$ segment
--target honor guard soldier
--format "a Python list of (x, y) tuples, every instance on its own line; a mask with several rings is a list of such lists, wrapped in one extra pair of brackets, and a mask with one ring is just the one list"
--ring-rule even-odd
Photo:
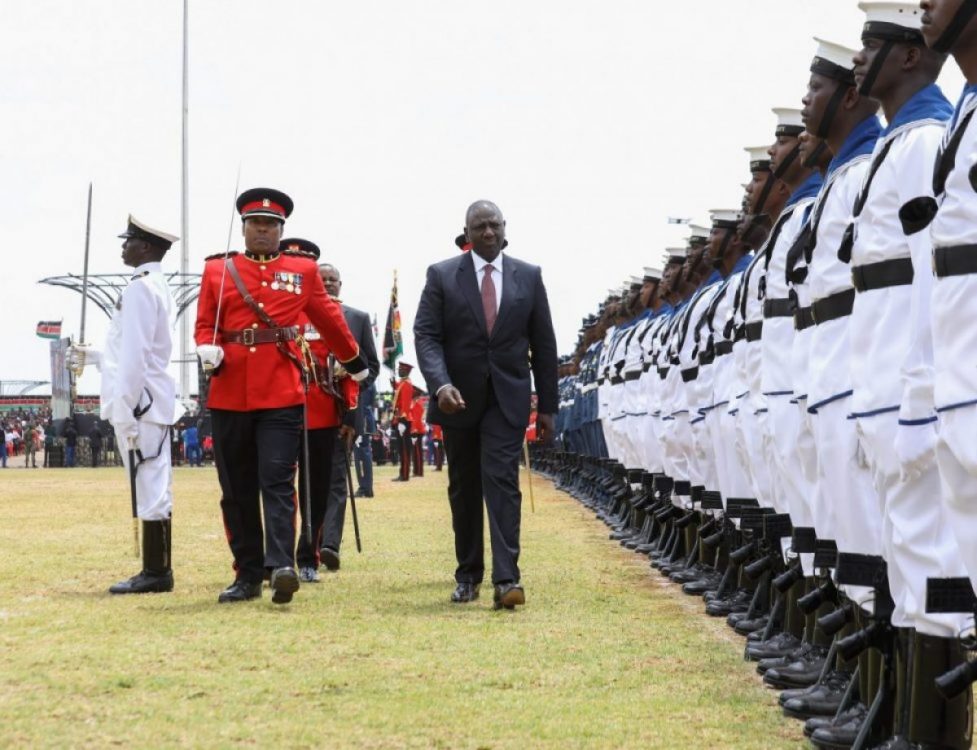
[[(330, 359), (331, 352), (319, 332), (304, 313), (299, 321), (316, 374), (315, 382), (310, 382), (306, 397), (305, 427), (307, 434), (309, 459), (307, 463), (304, 448), (299, 452), (299, 506), (303, 528), (305, 528), (307, 507), (310, 514), (311, 544), (304, 534), (300, 534), (296, 551), (296, 561), (301, 582), (315, 583), (319, 580), (317, 571), (321, 558), (320, 549), (335, 457), (335, 447), (343, 413), (348, 408), (355, 407), (358, 395), (358, 385), (348, 377), (339, 382), (333, 375)], [(296, 255), (318, 261), (321, 251), (315, 243), (301, 238), (289, 238), (280, 242), (280, 250), (287, 255)]]
[[(358, 384), (349, 377), (344, 368), (332, 366), (333, 386), (346, 400), (342, 421), (332, 453), (330, 482), (324, 487), (326, 495), (319, 554), (328, 571), (338, 571), (341, 564), (340, 557), (349, 487), (348, 483), (352, 470), (350, 463), (352, 442), (359, 435), (363, 435), (365, 420), (359, 406), (379, 372), (380, 365), (375, 348), (372, 325), (368, 314), (341, 302), (342, 280), (339, 269), (331, 264), (320, 264), (319, 271), (327, 292), (340, 304), (344, 317), (368, 367), (369, 375)], [(315, 568), (300, 569), (300, 577), (304, 580), (318, 580)]]
[(212, 413), (215, 459), (222, 491), (221, 507), (236, 574), (235, 580), (217, 599), (222, 603), (259, 598), (265, 571), (269, 570), (274, 603), (288, 603), (299, 586), (295, 565), (295, 469), (302, 434), (304, 402), (302, 340), (298, 326), (304, 312), (331, 351), (357, 381), (367, 376), (367, 369), (338, 304), (327, 295), (314, 260), (282, 253), (279, 248), (283, 226), (294, 204), (282, 191), (257, 187), (241, 194), (237, 200), (246, 250), (243, 254), (216, 255), (207, 260), (201, 283), (195, 338), (203, 370), (212, 372), (208, 403)]
[[(977, 45), (977, 2), (941, 3), (923, 0), (922, 32), (930, 49), (953, 56), (967, 81), (954, 110), (939, 149), (934, 176), (935, 217), (929, 227), (933, 247), (932, 266), (935, 277), (932, 300), (933, 343), (935, 366), (935, 407), (939, 416), (938, 427), (939, 439), (935, 449), (942, 482), (942, 493), (959, 545), (961, 556), (971, 581), (977, 588), (977, 547), (974, 543), (977, 521), (977, 439), (977, 368), (973, 367), (977, 330), (971, 325), (977, 305), (977, 125), (977, 68), (973, 53)], [(920, 449), (918, 463), (925, 463), (929, 452)], [(922, 205), (917, 212), (925, 219)]]
[(400, 465), (399, 474), (392, 481), (409, 481), (412, 459), (411, 418), (414, 389), (410, 379), (410, 374), (413, 368), (412, 364), (402, 361), (398, 363), (398, 375), (400, 379), (396, 381), (392, 405), (392, 422), (398, 436)]
[(123, 461), (129, 471), (131, 456), (136, 458), (135, 478), (136, 512), (142, 527), (142, 571), (136, 575), (109, 588), (112, 594), (170, 592), (174, 586), (171, 565), (171, 517), (172, 513), (170, 427), (182, 414), (183, 410), (177, 399), (175, 382), (167, 371), (172, 351), (172, 330), (176, 317), (176, 307), (161, 267), (161, 260), (177, 238), (148, 226), (129, 215), (127, 230), (118, 237), (124, 239), (122, 261), (135, 270), (113, 314), (103, 351), (81, 345), (73, 346), (70, 355), (71, 368), (78, 372), (88, 363), (95, 364), (101, 374), (100, 405), (101, 417), (113, 425)]

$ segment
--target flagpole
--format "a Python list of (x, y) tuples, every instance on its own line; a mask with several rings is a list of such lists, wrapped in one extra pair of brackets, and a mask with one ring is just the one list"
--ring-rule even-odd
[[(186, 278), (189, 271), (189, 244), (188, 185), (188, 30), (189, 0), (184, 0), (183, 5), (182, 91), (182, 137), (181, 152), (182, 160), (181, 183), (181, 243), (180, 270), (182, 278)], [(180, 317), (180, 399), (185, 403), (189, 397), (189, 318), (185, 311)]]
[(86, 331), (87, 296), (91, 221), (93, 189), (93, 184), (90, 180), (88, 191), (86, 227), (84, 251), (82, 289), (81, 313), (79, 339), (79, 343), (85, 343)]

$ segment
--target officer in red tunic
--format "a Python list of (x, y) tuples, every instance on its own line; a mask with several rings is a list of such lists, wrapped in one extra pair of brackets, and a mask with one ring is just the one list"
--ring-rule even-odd
[(424, 419), (424, 413), (426, 409), (426, 401), (422, 392), (414, 398), (411, 408), (411, 433), (413, 445), (413, 472), (415, 477), (423, 477), (425, 460), (425, 453), (424, 438), (428, 429)]
[(443, 470), (444, 451), (443, 438), (443, 433), (441, 425), (435, 424), (431, 424), (431, 437), (433, 444), (435, 465), (434, 470), (439, 472)]
[(196, 347), (204, 370), (213, 373), (207, 403), (212, 415), (215, 460), (222, 492), (221, 507), (228, 540), (234, 559), (235, 581), (218, 596), (221, 603), (242, 601), (259, 597), (266, 568), (270, 570), (274, 603), (288, 603), (300, 585), (295, 566), (295, 469), (300, 446), (305, 398), (300, 367), (303, 358), (299, 325), (306, 315), (331, 351), (356, 381), (368, 373), (339, 306), (326, 292), (313, 259), (279, 252), (283, 223), (292, 211), (293, 201), (282, 192), (267, 188), (255, 188), (240, 194), (236, 206), (242, 218), (246, 252), (209, 257), (202, 276), (195, 332)]
[(410, 477), (412, 454), (411, 423), (411, 412), (414, 390), (410, 378), (410, 373), (414, 366), (402, 361), (398, 365), (398, 375), (401, 379), (396, 383), (392, 405), (393, 409), (393, 415), (392, 422), (399, 436), (400, 452), (400, 474), (392, 481), (408, 481)]

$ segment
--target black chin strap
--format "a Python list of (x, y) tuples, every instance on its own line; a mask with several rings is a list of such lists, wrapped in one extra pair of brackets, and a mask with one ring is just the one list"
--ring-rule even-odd
[(818, 166), (822, 155), (827, 148), (825, 141), (821, 140), (812, 152), (807, 157), (802, 164), (805, 168), (814, 169)]
[(735, 233), (734, 229), (728, 229), (726, 235), (721, 243), (717, 257), (712, 260), (712, 267), (718, 270), (722, 267), (722, 262), (729, 245), (732, 240)]
[(857, 92), (862, 96), (870, 97), (872, 88), (874, 85), (888, 56), (896, 43), (891, 40), (885, 40), (875, 57), (871, 66)]
[(977, 0), (963, 0), (956, 14), (939, 38), (935, 41), (931, 47), (934, 51), (944, 54), (949, 53), (968, 24), (977, 12)]
[(800, 154), (800, 144), (798, 142), (773, 172), (773, 177), (776, 179), (782, 179), (790, 167)]
[(824, 115), (818, 125), (815, 135), (823, 140), (826, 139), (838, 110), (849, 88), (849, 84), (838, 80), (836, 89), (828, 103), (825, 109)]

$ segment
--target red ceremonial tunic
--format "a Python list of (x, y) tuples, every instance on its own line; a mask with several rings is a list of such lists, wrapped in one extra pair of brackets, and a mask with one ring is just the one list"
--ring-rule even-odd
[(443, 441), (443, 434), (441, 425), (437, 424), (431, 425), (432, 435), (433, 440)]
[(411, 424), (411, 433), (415, 436), (422, 436), (426, 434), (427, 429), (424, 420), (424, 416), (425, 408), (422, 399), (418, 398), (413, 403), (411, 407), (411, 414), (410, 418)]
[[(314, 384), (310, 384), (307, 406), (308, 429), (320, 429), (339, 426), (341, 422), (341, 413), (336, 399)], [(321, 335), (303, 313), (302, 318), (301, 330), (316, 361), (317, 375), (322, 382), (326, 382), (330, 350)], [(333, 379), (333, 387), (341, 397), (348, 411), (356, 408), (359, 395), (359, 384), (350, 377), (344, 376)]]
[[(273, 343), (248, 345), (223, 341), (222, 332), (267, 328), (242, 298), (229, 274), (224, 279), (219, 328), (215, 342), (224, 349), (223, 362), (212, 378), (207, 404), (209, 408), (242, 411), (288, 407), (303, 404), (304, 395), (299, 368)], [(280, 253), (260, 261), (235, 252), (231, 257), (244, 285), (254, 299), (279, 327), (299, 326), (304, 312), (322, 335), (322, 340), (342, 363), (358, 356), (358, 346), (348, 327), (340, 305), (327, 294), (314, 261), (307, 258)], [(222, 255), (206, 261), (202, 277), (195, 331), (195, 342), (199, 345), (212, 344), (224, 261)], [(298, 355), (298, 347), (293, 341), (283, 345)]]
[(396, 420), (403, 419), (409, 421), (411, 418), (411, 411), (413, 399), (413, 387), (409, 378), (403, 378), (398, 383), (395, 390), (393, 401), (393, 415)]

